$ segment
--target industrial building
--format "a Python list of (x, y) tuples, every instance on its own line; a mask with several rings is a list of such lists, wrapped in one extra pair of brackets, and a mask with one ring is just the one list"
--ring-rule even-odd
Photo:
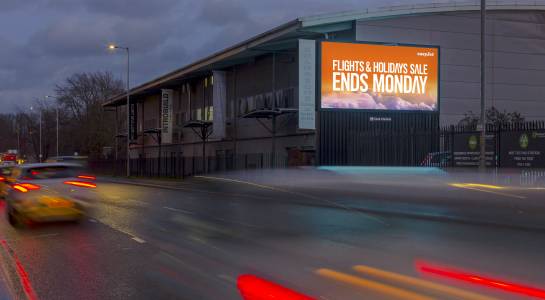
[[(261, 167), (292, 165), (331, 164), (358, 165), (368, 162), (364, 148), (366, 132), (380, 130), (385, 126), (393, 130), (409, 127), (417, 131), (458, 123), (468, 111), (480, 112), (480, 10), (477, 2), (449, 2), (438, 4), (409, 5), (346, 12), (299, 18), (131, 89), (131, 121), (135, 130), (131, 137), (131, 158), (144, 160), (159, 157), (179, 160), (165, 162), (163, 168), (180, 168), (180, 159), (185, 158), (184, 170), (199, 168), (230, 169), (239, 165)], [(355, 109), (351, 107), (333, 109), (320, 106), (321, 66), (320, 57), (324, 42), (358, 43), (378, 44), (393, 47), (420, 45), (437, 50), (437, 102), (430, 111), (409, 109)], [(486, 60), (486, 105), (503, 110), (520, 112), (528, 121), (545, 117), (545, 15), (545, 5), (509, 1), (505, 2), (488, 1), (487, 13)], [(121, 94), (107, 101), (104, 106), (110, 109), (117, 107), (124, 111), (127, 95)], [(126, 129), (120, 129), (120, 139), (127, 136)]]

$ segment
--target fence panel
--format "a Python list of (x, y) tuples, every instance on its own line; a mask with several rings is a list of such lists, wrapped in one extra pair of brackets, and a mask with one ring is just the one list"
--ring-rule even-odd
[[(351, 132), (349, 138), (345, 132), (332, 139), (346, 145), (321, 145), (319, 149), (328, 149), (320, 161), (338, 165), (403, 166), (458, 167), (475, 167), (479, 165), (480, 151), (480, 132), (473, 127), (450, 126), (431, 130), (417, 129), (409, 127), (403, 128), (365, 128), (357, 132)], [(142, 156), (130, 160), (131, 175), (135, 176), (180, 178), (194, 175), (235, 170), (244, 170), (274, 168), (285, 168), (291, 164), (288, 155), (265, 153), (231, 154), (206, 157), (184, 156), (182, 151), (171, 150), (164, 152), (160, 159)], [(527, 123), (487, 125), (486, 151), (487, 165), (491, 167), (520, 168), (545, 168), (545, 121), (525, 122)], [(126, 160), (89, 161), (89, 166), (92, 171), (98, 174), (122, 176), (126, 174)]]

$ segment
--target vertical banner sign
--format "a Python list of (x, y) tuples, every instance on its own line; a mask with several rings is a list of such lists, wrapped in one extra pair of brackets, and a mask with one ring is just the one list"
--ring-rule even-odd
[(172, 118), (173, 104), (172, 106), (173, 98), (173, 90), (169, 89), (162, 89), (161, 108), (161, 143), (170, 144), (172, 143)]
[(128, 136), (130, 141), (136, 141), (138, 137), (137, 132), (137, 123), (138, 125), (137, 118), (137, 103), (135, 102), (130, 102), (129, 107), (129, 125)]
[(315, 99), (316, 95), (315, 90), (315, 81), (316, 76), (315, 72), (316, 68), (316, 48), (314, 40), (307, 40), (299, 39), (299, 92), (298, 96), (299, 104), (299, 116), (298, 125), (299, 129), (315, 129)]
[(226, 104), (227, 100), (226, 83), (226, 73), (223, 71), (213, 71), (213, 130), (212, 137), (220, 139), (226, 137)]

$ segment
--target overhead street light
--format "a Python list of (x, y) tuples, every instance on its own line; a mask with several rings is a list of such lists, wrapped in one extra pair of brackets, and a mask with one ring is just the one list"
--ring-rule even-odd
[(130, 80), (129, 82), (130, 74), (130, 52), (128, 47), (124, 47), (113, 44), (108, 45), (108, 49), (112, 50), (121, 49), (125, 50), (127, 55), (127, 64), (126, 85), (127, 97), (126, 101), (127, 109), (127, 141), (126, 148), (127, 146), (126, 169), (126, 176), (129, 177), (130, 175), (130, 118)]
[[(56, 109), (56, 156), (59, 157), (59, 106), (57, 102)], [(58, 98), (53, 96), (46, 95), (44, 98), (47, 99), (53, 99), (58, 100)]]

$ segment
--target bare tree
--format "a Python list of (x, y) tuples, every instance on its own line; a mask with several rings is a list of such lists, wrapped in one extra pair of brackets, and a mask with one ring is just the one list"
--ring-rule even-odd
[(68, 78), (61, 84), (57, 85), (55, 91), (64, 115), (63, 136), (65, 136), (65, 146), (75, 152), (92, 156), (99, 156), (104, 146), (111, 145), (114, 134), (115, 121), (110, 114), (105, 114), (102, 107), (103, 103), (113, 96), (123, 92), (123, 83), (109, 72), (97, 72), (93, 73), (78, 73), (73, 75)]
[[(512, 123), (517, 123), (524, 122), (524, 117), (518, 112), (508, 112), (504, 110), (503, 112), (492, 106), (486, 110), (486, 124), (496, 125)], [(459, 121), (458, 125), (466, 126), (474, 129), (479, 122), (480, 117), (472, 112), (473, 111), (469, 111), (464, 114), (464, 118)]]

